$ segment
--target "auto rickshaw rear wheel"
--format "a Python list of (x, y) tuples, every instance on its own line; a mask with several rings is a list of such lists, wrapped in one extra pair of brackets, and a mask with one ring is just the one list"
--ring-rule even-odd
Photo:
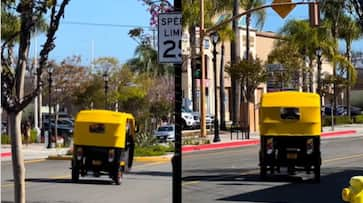
[(78, 182), (80, 173), (79, 172), (79, 168), (75, 162), (76, 161), (72, 160), (72, 181), (74, 182)]
[(123, 173), (120, 169), (117, 173), (116, 171), (116, 175), (115, 173), (113, 179), (116, 185), (120, 185), (122, 181)]
[(315, 165), (314, 168), (314, 178), (315, 182), (319, 183), (320, 181), (320, 165)]
[(132, 165), (133, 161), (134, 151), (134, 140), (130, 137), (128, 137), (127, 141), (126, 145), (127, 143), (126, 149), (124, 153), (124, 157), (123, 157), (125, 165), (124, 166), (124, 172), (130, 172), (131, 170)]
[(260, 169), (260, 178), (262, 179), (266, 179), (267, 171), (267, 167), (265, 166), (261, 166)]

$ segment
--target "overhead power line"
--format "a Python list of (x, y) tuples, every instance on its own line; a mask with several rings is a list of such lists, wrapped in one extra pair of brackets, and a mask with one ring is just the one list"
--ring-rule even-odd
[(99, 23), (86, 22), (70, 21), (63, 21), (62, 24), (72, 24), (77, 25), (94, 26), (111, 27), (129, 28), (139, 28), (137, 27), (143, 28), (147, 28), (151, 30), (155, 29), (155, 27), (140, 25), (133, 25), (117, 24)]

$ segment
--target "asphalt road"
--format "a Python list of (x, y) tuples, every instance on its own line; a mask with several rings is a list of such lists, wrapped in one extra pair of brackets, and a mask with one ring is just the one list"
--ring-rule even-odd
[(332, 138), (322, 140), (322, 160), (321, 183), (317, 184), (312, 181), (313, 175), (309, 175), (303, 172), (299, 173), (295, 176), (277, 175), (271, 177), (266, 181), (261, 181), (259, 177), (258, 158), (258, 154), (259, 146), (251, 146), (231, 149), (188, 153), (182, 155), (183, 163), (182, 174), (183, 178), (182, 187), (182, 193), (183, 203), (192, 203), (196, 202), (200, 203), (221, 202), (227, 203), (236, 202), (268, 202), (272, 203), (283, 202), (299, 202), (303, 203), (326, 202), (332, 203), (341, 202), (341, 192), (343, 188), (348, 186), (350, 177), (357, 175), (363, 175), (363, 136), (358, 137)]
[[(123, 183), (116, 186), (108, 176), (103, 176), (96, 178), (91, 176), (81, 177), (79, 183), (72, 183), (70, 177), (71, 172), (70, 168), (70, 161), (56, 160), (42, 161), (33, 161), (25, 163), (26, 169), (26, 203), (33, 203), (37, 202), (46, 203), (71, 203), (75, 202), (80, 203), (85, 202), (89, 203), (135, 202), (133, 203), (151, 202), (170, 203), (172, 199), (171, 195), (172, 189), (172, 168), (170, 162), (136, 163), (133, 168), (132, 173), (124, 175)], [(5, 203), (14, 201), (14, 189), (11, 162), (1, 162), (1, 202)]]

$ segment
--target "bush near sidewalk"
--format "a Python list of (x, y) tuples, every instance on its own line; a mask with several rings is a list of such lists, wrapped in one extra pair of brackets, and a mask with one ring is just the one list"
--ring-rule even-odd
[[(37, 141), (37, 134), (35, 130), (31, 130), (30, 134), (29, 143), (29, 144), (32, 143), (36, 143)], [(10, 136), (7, 134), (2, 134), (1, 137), (1, 144), (11, 144)], [(23, 134), (22, 137), (22, 143), (25, 143)]]
[[(334, 123), (335, 125), (344, 124), (352, 124), (354, 119), (351, 119), (347, 116), (334, 116)], [(323, 117), (322, 123), (323, 121), (323, 126), (330, 126), (331, 124), (331, 117), (329, 116), (327, 117)]]
[(358, 115), (353, 118), (355, 124), (356, 123), (363, 123), (363, 115)]
[(135, 156), (158, 156), (165, 155), (169, 152), (174, 152), (174, 144), (170, 143), (170, 144), (166, 146), (164, 145), (156, 144), (158, 145), (146, 146), (140, 147), (136, 146), (135, 149)]

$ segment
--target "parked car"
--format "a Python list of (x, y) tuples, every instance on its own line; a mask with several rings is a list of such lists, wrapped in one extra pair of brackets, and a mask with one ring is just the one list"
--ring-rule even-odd
[[(207, 128), (215, 126), (214, 125), (214, 116), (208, 113), (207, 113), (205, 118), (206, 124), (206, 126)], [(192, 114), (195, 120), (198, 120), (199, 124), (200, 122), (200, 117), (201, 117), (199, 112), (194, 112), (191, 110), (182, 108), (184, 112), (188, 112)], [(200, 125), (196, 126), (199, 128), (200, 128)]]
[[(57, 125), (57, 135), (63, 138), (65, 142), (65, 143), (69, 143), (73, 134), (73, 131), (74, 125), (68, 121), (62, 120), (58, 120)], [(43, 136), (45, 135), (45, 131), (48, 131), (49, 129), (49, 121), (44, 121), (42, 127), (41, 131), (41, 135)], [(55, 122), (53, 121), (51, 121), (51, 129), (52, 135), (55, 135)]]
[[(346, 106), (338, 105), (334, 112), (333, 112), (335, 116), (341, 116), (348, 115), (347, 111), (347, 107)], [(355, 106), (351, 106), (351, 114), (352, 116), (361, 115), (362, 113), (362, 109), (360, 108)], [(331, 114), (331, 106), (325, 106), (322, 108), (323, 114), (323, 115), (328, 116), (332, 115)]]
[(187, 109), (182, 108), (182, 129), (194, 129), (199, 128), (200, 124), (200, 120), (198, 115), (194, 115), (193, 112), (189, 111), (185, 110)]
[(7, 123), (5, 122), (1, 122), (1, 134), (6, 134), (7, 132)]
[(169, 141), (175, 141), (175, 125), (163, 125), (159, 127), (155, 130), (155, 131), (154, 135), (158, 140), (162, 142)]

